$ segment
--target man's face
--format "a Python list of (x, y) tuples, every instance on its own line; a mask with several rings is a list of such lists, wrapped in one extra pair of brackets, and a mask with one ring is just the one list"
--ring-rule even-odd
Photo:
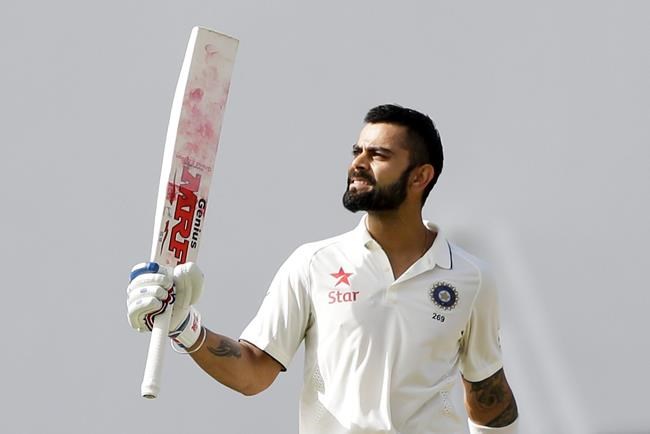
[(407, 131), (405, 127), (386, 123), (365, 124), (360, 134), (358, 141), (353, 147), (353, 154), (354, 158), (348, 172), (347, 188), (343, 196), (343, 204), (349, 211), (385, 211), (397, 209), (404, 201), (408, 192), (408, 180), (412, 168), (409, 164), (409, 153), (406, 146)]

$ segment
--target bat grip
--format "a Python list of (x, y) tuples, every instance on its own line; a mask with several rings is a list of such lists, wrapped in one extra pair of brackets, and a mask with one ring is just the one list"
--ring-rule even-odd
[(141, 396), (148, 399), (153, 399), (157, 397), (160, 389), (160, 381), (162, 368), (166, 345), (168, 340), (168, 333), (172, 310), (170, 306), (161, 314), (155, 318), (151, 335), (147, 358), (141, 389)]

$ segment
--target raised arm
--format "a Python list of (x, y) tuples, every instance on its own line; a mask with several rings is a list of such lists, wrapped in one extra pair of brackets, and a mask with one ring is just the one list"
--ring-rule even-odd
[[(506, 379), (503, 369), (499, 369), (495, 374), (483, 380), (475, 382), (468, 381), (463, 378), (465, 393), (465, 405), (469, 418), (475, 425), (472, 432), (479, 433), (487, 432), (502, 433), (515, 433), (514, 423), (518, 416), (517, 405), (512, 391)], [(503, 428), (500, 430), (488, 430), (484, 428)]]
[(253, 395), (266, 389), (284, 367), (269, 355), (246, 341), (239, 342), (212, 332), (201, 325), (201, 316), (193, 306), (198, 301), (203, 289), (203, 274), (195, 264), (189, 263), (177, 266), (173, 270), (154, 263), (144, 263), (134, 266), (131, 275), (131, 281), (127, 290), (127, 308), (129, 322), (134, 329), (143, 332), (151, 330), (155, 316), (173, 306), (170, 324), (169, 336), (189, 354), (203, 370), (219, 382), (245, 395)]

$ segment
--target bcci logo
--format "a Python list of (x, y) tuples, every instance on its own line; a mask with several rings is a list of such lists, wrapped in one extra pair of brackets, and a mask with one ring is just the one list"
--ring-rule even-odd
[(449, 311), (456, 307), (459, 298), (457, 289), (448, 282), (441, 281), (435, 283), (429, 291), (429, 294), (431, 299), (435, 305), (447, 311)]

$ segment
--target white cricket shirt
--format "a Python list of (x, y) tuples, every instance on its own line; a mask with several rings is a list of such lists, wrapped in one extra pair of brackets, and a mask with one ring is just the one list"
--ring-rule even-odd
[(503, 367), (498, 335), (499, 321), (496, 290), (493, 280), (482, 262), (447, 241), (436, 226), (425, 222), (430, 229), (438, 234), (431, 248), (398, 279), (394, 279), (387, 255), (366, 230), (365, 217), (353, 231), (329, 239), (301, 246), (289, 257), (276, 274), (257, 314), (240, 337), (263, 350), (287, 367), (303, 339), (305, 343), (304, 386), (300, 403), (300, 434), (443, 434), (464, 432), (466, 425), (465, 415), (458, 412), (448, 395), (459, 378), (458, 369), (468, 381), (481, 381)]

